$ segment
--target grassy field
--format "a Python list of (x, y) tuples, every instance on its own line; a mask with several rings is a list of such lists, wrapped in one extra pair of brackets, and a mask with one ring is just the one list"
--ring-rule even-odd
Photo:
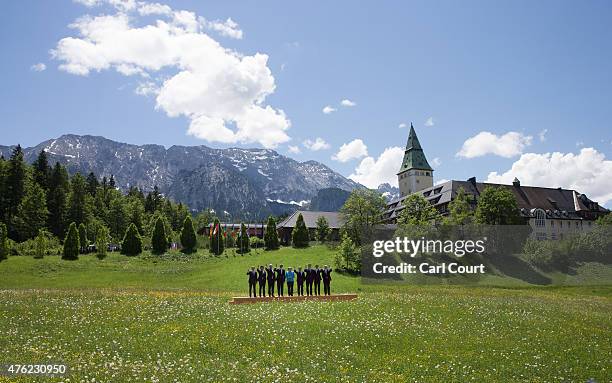
[(308, 263), (331, 264), (332, 253), (322, 246), (303, 250), (284, 249), (245, 256), (212, 258), (200, 254), (186, 258), (177, 254), (160, 259), (147, 255), (135, 258), (113, 255), (102, 261), (88, 255), (71, 263), (52, 256), (39, 261), (28, 257), (13, 257), (0, 263), (0, 364), (62, 361), (70, 367), (69, 381), (190, 381), (403, 382), (524, 381), (537, 382), (610, 381), (612, 353), (612, 290), (609, 286), (504, 288), (449, 286), (363, 285), (358, 277), (335, 274), (332, 287), (334, 292), (359, 292), (359, 300), (348, 302), (275, 303), (231, 306), (227, 303), (231, 295), (246, 294), (245, 272), (249, 266), (268, 263), (298, 266)]

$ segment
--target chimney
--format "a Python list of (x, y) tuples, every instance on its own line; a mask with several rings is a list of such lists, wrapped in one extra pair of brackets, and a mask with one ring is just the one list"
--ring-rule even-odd
[(512, 184), (514, 185), (512, 186), (519, 187), (520, 187), (520, 181), (519, 179), (515, 177)]

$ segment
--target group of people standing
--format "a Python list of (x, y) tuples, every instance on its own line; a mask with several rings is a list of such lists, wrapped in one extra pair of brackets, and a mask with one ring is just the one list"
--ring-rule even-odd
[(274, 267), (270, 264), (266, 269), (262, 264), (258, 269), (253, 266), (247, 271), (249, 287), (249, 297), (257, 297), (257, 285), (259, 285), (259, 297), (266, 297), (266, 281), (267, 283), (267, 296), (274, 297), (274, 287), (276, 283), (277, 296), (284, 296), (284, 285), (287, 284), (287, 296), (294, 296), (294, 283), (297, 283), (297, 296), (304, 296), (304, 284), (306, 284), (306, 296), (321, 295), (321, 281), (323, 282), (325, 295), (330, 295), (331, 275), (332, 270), (326, 265), (320, 269), (318, 264), (313, 267), (310, 263), (302, 270), (301, 266), (296, 270), (289, 266), (286, 271), (282, 264), (278, 267)]

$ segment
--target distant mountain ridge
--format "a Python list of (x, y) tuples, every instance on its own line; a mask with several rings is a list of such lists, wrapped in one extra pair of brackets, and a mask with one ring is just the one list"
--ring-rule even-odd
[[(313, 198), (320, 189), (337, 188), (348, 191), (363, 186), (343, 176), (321, 163), (314, 161), (299, 162), (269, 149), (242, 149), (238, 148), (216, 149), (205, 146), (172, 146), (168, 149), (160, 145), (135, 145), (118, 142), (98, 136), (66, 134), (56, 139), (51, 139), (29, 148), (23, 148), (26, 161), (33, 162), (42, 149), (46, 151), (52, 164), (58, 161), (66, 166), (70, 173), (80, 172), (86, 174), (92, 171), (99, 177), (114, 175), (117, 186), (124, 191), (133, 185), (149, 192), (156, 185), (172, 199), (186, 203), (193, 209), (200, 210), (211, 207), (220, 215), (227, 214), (235, 218), (261, 219), (269, 214), (295, 210), (301, 204)], [(8, 159), (14, 146), (0, 146), (0, 154)]]

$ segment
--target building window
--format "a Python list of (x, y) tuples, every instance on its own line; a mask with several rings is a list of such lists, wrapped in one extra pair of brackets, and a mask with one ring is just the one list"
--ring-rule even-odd
[(545, 227), (546, 217), (546, 216), (545, 212), (541, 209), (537, 209), (535, 215), (535, 226), (538, 227)]

